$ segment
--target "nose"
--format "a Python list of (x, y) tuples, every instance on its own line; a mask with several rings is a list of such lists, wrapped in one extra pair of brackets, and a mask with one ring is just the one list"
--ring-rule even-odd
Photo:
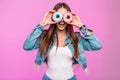
[(64, 21), (62, 17), (61, 23), (62, 22)]
[(62, 18), (61, 22), (64, 22), (64, 19)]
[(64, 24), (64, 21), (62, 17), (62, 21), (61, 19), (60, 24)]

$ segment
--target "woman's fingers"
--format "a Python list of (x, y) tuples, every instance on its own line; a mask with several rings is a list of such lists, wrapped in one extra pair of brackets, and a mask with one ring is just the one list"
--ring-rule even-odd
[(51, 24), (56, 24), (56, 22), (51, 22)]
[(43, 24), (44, 22), (45, 26), (51, 24), (55, 24), (52, 20), (52, 16), (55, 11), (56, 10), (51, 10), (47, 12), (44, 16), (42, 22)]
[(56, 10), (51, 10), (46, 13), (46, 14), (50, 13), (54, 13), (55, 11)]
[(47, 12), (49, 13), (47, 14), (52, 14), (52, 16), (55, 12), (55, 10), (51, 10)]
[(84, 71), (85, 71), (87, 77), (89, 74), (88, 68), (87, 67)]
[(75, 24), (73, 23), (67, 23), (70, 25), (75, 26)]
[(55, 22), (51, 20), (47, 22), (48, 25), (52, 24), (56, 24), (56, 22)]
[(45, 15), (44, 18), (48, 17), (50, 14), (50, 13), (54, 13), (55, 11), (56, 10), (52, 10), (48, 11)]
[(74, 12), (70, 12), (71, 14), (76, 15), (76, 13)]
[(34, 64), (33, 66), (36, 71), (39, 72), (40, 66), (41, 65)]
[(78, 18), (79, 19), (78, 15), (75, 13), (71, 12), (71, 13), (73, 16), (74, 17)]
[[(45, 15), (43, 19), (43, 22), (46, 24), (44, 25), (55, 24), (57, 23), (52, 20), (52, 14), (53, 16), (54, 12), (57, 12), (55, 10), (51, 10), (49, 11), (45, 14)], [(73, 15), (73, 19), (72, 22), (68, 23), (67, 24), (75, 26), (80, 22), (80, 20), (77, 14), (72, 12), (70, 13)]]
[(53, 13), (57, 11), (54, 10), (51, 10), (47, 12), (53, 12)]

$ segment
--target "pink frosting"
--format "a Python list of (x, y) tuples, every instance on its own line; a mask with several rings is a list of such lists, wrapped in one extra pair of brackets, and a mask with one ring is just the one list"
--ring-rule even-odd
[(64, 20), (66, 23), (70, 23), (72, 20), (72, 14), (70, 13), (66, 13), (64, 16)]

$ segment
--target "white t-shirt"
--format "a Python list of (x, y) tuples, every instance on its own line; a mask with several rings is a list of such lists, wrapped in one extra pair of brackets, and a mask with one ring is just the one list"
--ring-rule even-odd
[(72, 61), (72, 57), (73, 57), (71, 52), (67, 46), (63, 47), (58, 46), (57, 51), (56, 50), (56, 46), (53, 46), (53, 47), (49, 53), (48, 52), (47, 63), (48, 65), (46, 71), (46, 75), (52, 79), (53, 80), (66, 80), (72, 77), (73, 77), (74, 73), (73, 72)]

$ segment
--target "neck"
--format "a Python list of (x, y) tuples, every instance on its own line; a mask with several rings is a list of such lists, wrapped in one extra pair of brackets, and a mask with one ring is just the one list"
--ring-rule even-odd
[(66, 36), (66, 30), (57, 30), (58, 37)]

